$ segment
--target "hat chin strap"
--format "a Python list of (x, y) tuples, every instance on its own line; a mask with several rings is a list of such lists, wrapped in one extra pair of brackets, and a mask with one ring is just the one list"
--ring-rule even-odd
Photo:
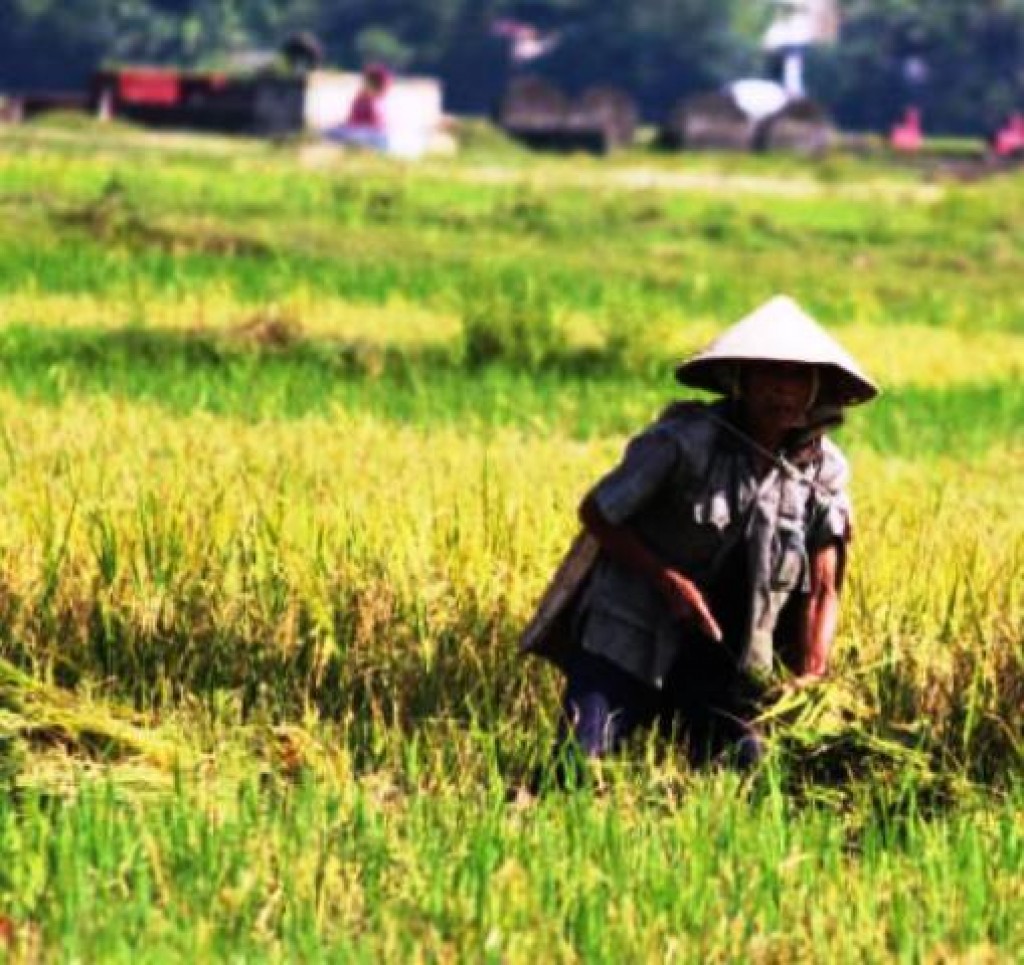
[(811, 415), (814, 411), (816, 403), (819, 397), (821, 380), (819, 366), (811, 365), (811, 388), (804, 409), (804, 415), (801, 424), (792, 428), (798, 429), (804, 429), (811, 427)]

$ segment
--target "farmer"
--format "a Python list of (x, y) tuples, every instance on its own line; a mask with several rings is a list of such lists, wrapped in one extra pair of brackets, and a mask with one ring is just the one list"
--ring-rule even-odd
[(327, 134), (330, 139), (340, 143), (384, 152), (388, 150), (389, 136), (386, 106), (387, 97), (392, 81), (391, 72), (384, 66), (375, 64), (365, 68), (362, 77), (362, 84), (353, 101), (345, 122)]
[(790, 298), (776, 297), (736, 325), (676, 370), (681, 384), (720, 393), (725, 399), (710, 403), (679, 402), (629, 442), (621, 462), (588, 492), (578, 511), (585, 531), (566, 559), (523, 638), (523, 648), (554, 660), (566, 673), (563, 707), (566, 732), (587, 757), (605, 756), (641, 727), (683, 736), (695, 761), (707, 761), (728, 752), (739, 767), (758, 762), (764, 746), (752, 723), (771, 672), (781, 663), (799, 687), (826, 675), (851, 529), (846, 461), (823, 431), (841, 421), (842, 407), (871, 400), (878, 392), (853, 359)]

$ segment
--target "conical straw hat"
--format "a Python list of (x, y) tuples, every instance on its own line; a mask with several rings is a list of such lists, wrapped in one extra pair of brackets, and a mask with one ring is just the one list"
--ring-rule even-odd
[(843, 406), (864, 403), (878, 396), (879, 390), (849, 354), (812, 318), (792, 299), (786, 296), (776, 296), (723, 333), (705, 349), (681, 365), (676, 371), (676, 378), (685, 385), (730, 394), (734, 387), (737, 365), (746, 362), (781, 361), (819, 366), (822, 378), (817, 403)]

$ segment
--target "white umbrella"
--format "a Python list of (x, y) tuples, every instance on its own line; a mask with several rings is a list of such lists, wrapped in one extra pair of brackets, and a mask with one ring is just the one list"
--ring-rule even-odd
[(787, 104), (789, 97), (785, 89), (779, 84), (773, 81), (755, 78), (736, 80), (726, 88), (735, 103), (746, 116), (755, 122), (759, 122), (777, 113)]

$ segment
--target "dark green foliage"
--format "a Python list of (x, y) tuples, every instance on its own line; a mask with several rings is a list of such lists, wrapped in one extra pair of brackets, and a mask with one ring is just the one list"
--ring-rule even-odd
[[(928, 130), (990, 135), (1016, 110), (1024, 109), (1024, 3), (1019, 0), (996, 0), (986, 3), (966, 3), (961, 0), (931, 0), (928, 4), (895, 0), (849, 0), (841, 45), (817, 53), (811, 72), (813, 86), (846, 125), (859, 129), (887, 129), (910, 103), (921, 107)], [(917, 85), (907, 83), (906, 70), (909, 58), (918, 58), (927, 73)]]
[(599, 3), (582, 4), (566, 31), (564, 42), (540, 65), (543, 72), (574, 93), (594, 84), (609, 84), (628, 90), (639, 99), (648, 115), (661, 120), (683, 94), (715, 87), (732, 77), (758, 66), (756, 49), (732, 31), (737, 9), (745, 4), (736, 2), (680, 0), (640, 3), (631, 0), (603, 0)]
[[(152, 61), (189, 66), (223, 64), (235, 53), (255, 49), (274, 52), (291, 30), (311, 29), (323, 39), (330, 62), (352, 69), (379, 59), (397, 68), (441, 73), (448, 86), (449, 108), (479, 114), (494, 110), (513, 70), (505, 43), (490, 33), (494, 18), (509, 15), (561, 31), (561, 41), (554, 53), (531, 65), (574, 93), (593, 84), (617, 84), (639, 99), (646, 114), (660, 121), (679, 97), (764, 68), (758, 40), (766, 18), (766, 3), (737, 0), (547, 0), (529, 3), (495, 0), (256, 0), (242, 4), (228, 0), (6, 0), (0, 19), (0, 88), (81, 88), (99, 61)], [(944, 0), (925, 4), (896, 0), (849, 0), (842, 44), (816, 53), (813, 74), (815, 94), (825, 100), (845, 126), (886, 128), (908, 101), (902, 72), (907, 55), (919, 52), (930, 68), (930, 81), (913, 97), (922, 101), (933, 129), (987, 134), (1021, 104), (1024, 81), (1019, 67), (1024, 57), (1024, 5), (1018, 0), (995, 0), (986, 4)]]

